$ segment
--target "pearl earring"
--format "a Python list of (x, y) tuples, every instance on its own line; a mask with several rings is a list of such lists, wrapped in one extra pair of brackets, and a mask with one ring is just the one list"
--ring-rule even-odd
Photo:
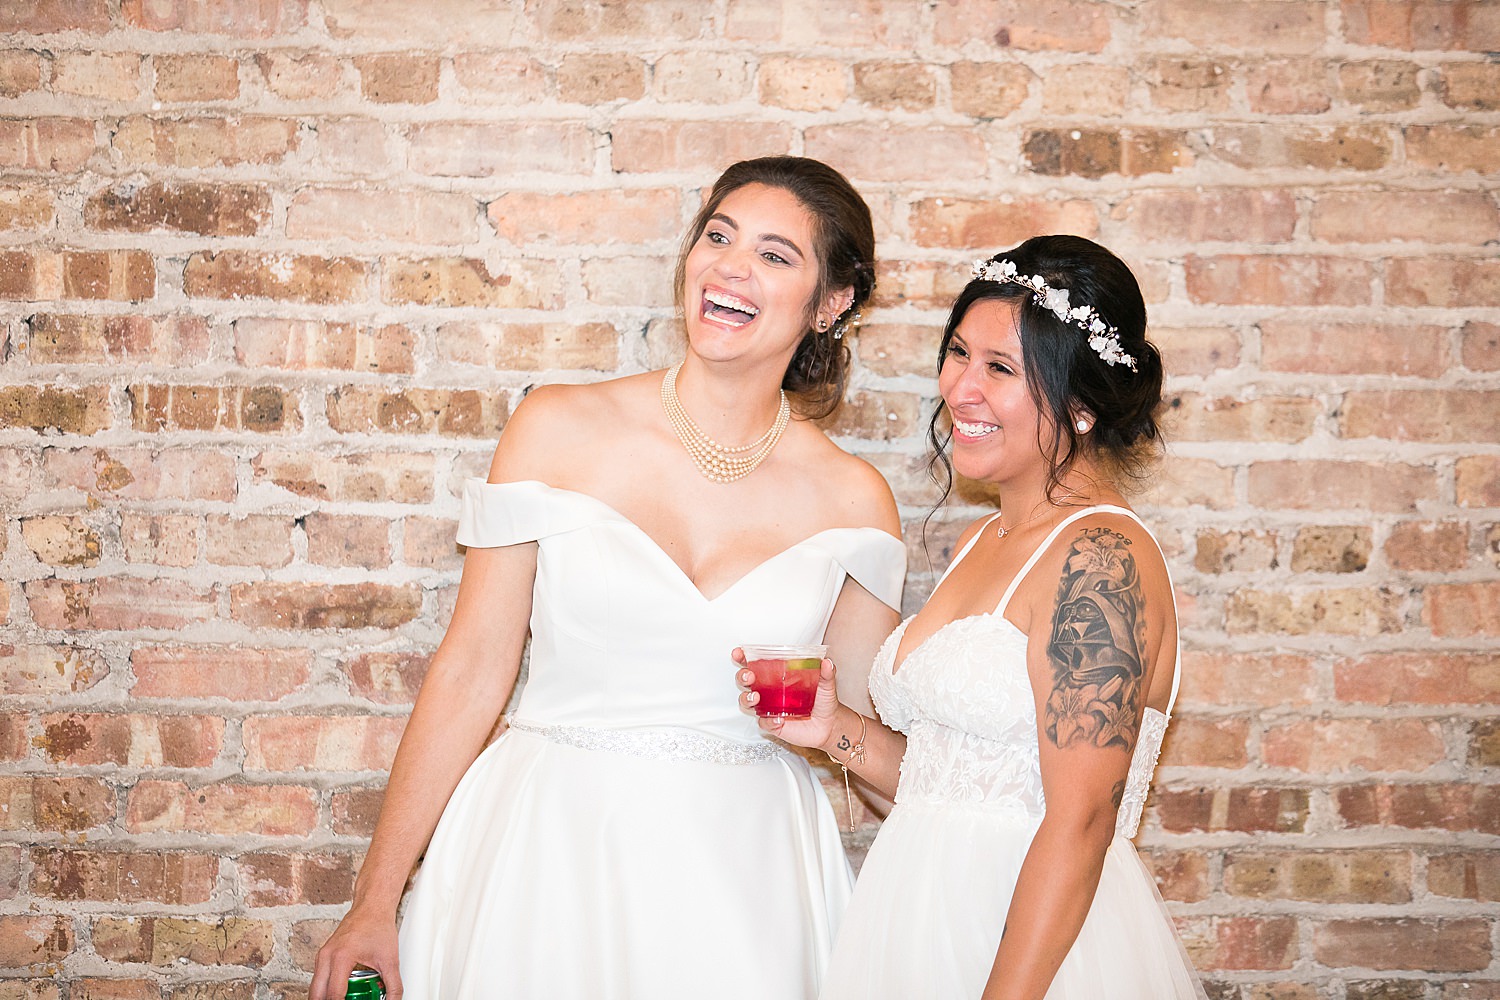
[(1076, 424), (1077, 430), (1081, 433), (1086, 433), (1090, 428), (1089, 423), (1085, 420), (1079, 419)]

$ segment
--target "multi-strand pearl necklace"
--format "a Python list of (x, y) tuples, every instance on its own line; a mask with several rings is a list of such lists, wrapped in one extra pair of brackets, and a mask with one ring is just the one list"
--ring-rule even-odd
[(761, 437), (747, 445), (728, 447), (719, 444), (701, 430), (683, 408), (676, 390), (676, 378), (683, 363), (679, 362), (664, 375), (661, 390), (662, 404), (670, 424), (702, 475), (713, 482), (730, 483), (749, 475), (767, 458), (778, 442), (790, 419), (790, 406), (785, 391), (781, 391), (778, 413), (772, 425)]

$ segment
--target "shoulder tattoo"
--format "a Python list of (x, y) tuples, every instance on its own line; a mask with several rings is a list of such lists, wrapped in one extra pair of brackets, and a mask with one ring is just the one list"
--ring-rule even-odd
[(1068, 551), (1047, 647), (1053, 685), (1044, 709), (1044, 733), (1059, 749), (1079, 745), (1133, 750), (1138, 735), (1145, 638), (1142, 589), (1128, 538), (1106, 527), (1086, 528)]

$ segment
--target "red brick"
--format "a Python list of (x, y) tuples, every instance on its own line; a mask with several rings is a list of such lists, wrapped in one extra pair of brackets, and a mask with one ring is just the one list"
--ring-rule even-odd
[(760, 103), (767, 106), (805, 112), (825, 112), (841, 107), (849, 97), (847, 64), (839, 60), (808, 58), (772, 58), (761, 62), (757, 76), (757, 87)]
[(341, 665), (342, 672), (347, 675), (351, 695), (383, 704), (408, 705), (413, 703), (427, 670), (431, 654), (418, 652), (376, 652), (359, 654)]
[(206, 115), (194, 115), (183, 119), (138, 117), (124, 119), (111, 135), (110, 145), (128, 167), (162, 166), (187, 169), (252, 164), (268, 165), (282, 162), (296, 149), (298, 123), (291, 119), (256, 117), (223, 118)]
[(819, 422), (819, 426), (832, 437), (851, 437), (866, 440), (886, 441), (916, 435), (922, 415), (919, 398), (913, 394), (864, 390), (854, 390), (847, 394), (845, 401), (833, 415)]
[(1297, 833), (1305, 830), (1309, 816), (1309, 791), (1305, 788), (1243, 787), (1191, 788), (1182, 789), (1158, 787), (1148, 808), (1158, 816), (1163, 829), (1171, 833), (1232, 831), (1250, 833)]
[(1464, 367), (1476, 371), (1500, 371), (1500, 325), (1475, 321), (1468, 321), (1462, 326), (1460, 356)]
[(95, 124), (87, 119), (53, 118), (33, 119), (0, 119), (0, 168), (70, 172), (80, 169), (93, 156), (95, 149)]
[(1376, 826), (1418, 830), (1437, 829), (1457, 832), (1468, 831), (1491, 832), (1500, 828), (1500, 787), (1488, 784), (1384, 784), (1349, 786), (1332, 791), (1339, 817), (1345, 826)]
[(521, 246), (536, 243), (595, 244), (622, 239), (631, 244), (673, 239), (680, 228), (681, 197), (677, 191), (666, 189), (638, 189), (619, 191), (574, 191), (560, 195), (520, 192), (504, 192), (488, 204), (487, 219), (502, 239)]
[(950, 86), (952, 107), (955, 112), (983, 119), (1005, 118), (1019, 110), (1026, 100), (1035, 75), (1027, 66), (1010, 62), (999, 63), (957, 62), (950, 67)]
[(39, 313), (28, 318), (29, 334), (26, 353), (34, 363), (84, 364), (115, 364), (148, 360), (165, 365), (190, 366), (207, 360), (209, 349), (208, 323), (203, 318), (191, 316), (112, 316)]
[(1232, 440), (1296, 442), (1304, 440), (1310, 435), (1323, 408), (1319, 400), (1301, 397), (1263, 397), (1258, 399), (1208, 398), (1192, 393), (1184, 393), (1168, 397), (1163, 422), (1170, 439), (1189, 441), (1217, 441)]
[(507, 124), (439, 122), (413, 126), (408, 131), (408, 168), (419, 174), (444, 177), (509, 177), (514, 174), (563, 175), (583, 175), (588, 173), (593, 159), (593, 138), (583, 123), (528, 122)]
[(276, 50), (255, 54), (256, 64), (265, 80), (268, 89), (277, 96), (290, 100), (327, 99), (340, 95), (344, 62), (332, 55), (322, 52), (302, 52)]
[(945, 168), (947, 176), (983, 176), (986, 171), (987, 152), (982, 137), (970, 128), (877, 127), (860, 124), (812, 126), (805, 131), (806, 155), (833, 164), (851, 178), (870, 181), (921, 181), (932, 177), (939, 166)]
[(1233, 506), (1235, 494), (1235, 470), (1208, 460), (1190, 459), (1169, 456), (1156, 470), (1141, 500), (1151, 506), (1182, 507), (1199, 506), (1214, 509), (1223, 509)]
[(296, 495), (325, 500), (368, 502), (427, 503), (432, 499), (435, 458), (430, 454), (395, 452), (373, 452), (342, 455), (307, 452), (263, 452), (252, 460), (252, 472), (257, 483), (268, 482)]
[(1249, 469), (1248, 495), (1251, 505), (1268, 510), (1294, 509), (1343, 511), (1353, 508), (1392, 513), (1414, 513), (1418, 502), (1436, 497), (1437, 486), (1433, 470), (1423, 466), (1335, 461), (1310, 461), (1272, 460), (1255, 462)]
[(16, 97), (41, 88), (42, 84), (44, 64), (41, 52), (19, 49), (0, 50), (0, 97)]
[[(669, 311), (673, 304), (672, 274), (674, 265), (667, 257), (599, 257), (583, 260), (580, 272), (589, 303), (604, 306), (623, 306), (636, 309), (647, 308)], [(507, 324), (509, 328), (521, 331), (538, 331), (527, 335), (574, 341), (587, 338), (601, 338), (615, 329), (606, 323), (569, 324), (548, 323), (544, 324)], [(613, 344), (573, 366), (613, 371), (618, 361), (611, 356)], [(649, 346), (653, 327), (666, 327), (681, 330), (676, 315), (659, 317), (652, 321), (646, 335)], [(577, 325), (588, 331), (570, 336), (552, 332), (565, 325)], [(674, 359), (680, 357), (683, 342), (679, 342), (672, 352)], [(480, 329), (498, 327), (500, 324), (473, 324)], [(439, 348), (443, 347), (440, 335)]]
[(1043, 5), (1031, 5), (1013, 0), (958, 0), (937, 6), (933, 30), (935, 40), (944, 45), (961, 46), (980, 37), (1000, 49), (1101, 53), (1111, 40), (1112, 28), (1109, 8), (1077, 0), (1056, 0)]
[[(1236, 77), (1231, 66), (1222, 61), (1202, 58), (1187, 58), (1175, 56), (1155, 57), (1145, 65), (1143, 75), (1150, 90), (1152, 106), (1170, 111), (1223, 113), (1229, 108)], [(1120, 100), (1124, 100), (1129, 87), (1121, 89)]]
[(1386, 188), (1378, 191), (1335, 191), (1320, 194), (1312, 208), (1310, 219), (1311, 236), (1319, 241), (1361, 243), (1399, 241), (1482, 245), (1500, 237), (1500, 210), (1486, 194), (1479, 192), (1403, 191)]
[(394, 628), (416, 619), (422, 611), (421, 590), (415, 585), (282, 583), (258, 582), (233, 585), (230, 590), (231, 618), (252, 628), (304, 629), (350, 628)]
[(789, 148), (793, 138), (792, 129), (786, 124), (774, 122), (682, 121), (622, 120), (612, 126), (610, 151), (613, 170), (624, 173), (690, 172), (696, 179), (723, 168), (726, 164), (751, 157), (780, 154)]
[(86, 580), (39, 579), (27, 582), (24, 591), (34, 620), (44, 628), (79, 630), (125, 630), (157, 628), (171, 629), (214, 618), (217, 598), (214, 589), (202, 590), (182, 581), (128, 577), (102, 577)]
[(441, 61), (435, 56), (413, 53), (381, 53), (354, 57), (352, 61), (359, 75), (361, 95), (364, 99), (375, 104), (405, 103), (410, 104), (431, 103), (437, 99)]
[(214, 920), (163, 916), (123, 917), (104, 916), (94, 919), (92, 930), (93, 949), (106, 961), (147, 964), (174, 968), (180, 964), (263, 967), (272, 960), (274, 953), (273, 924), (229, 915)]
[(1440, 64), (1438, 71), (1441, 75), (1440, 92), (1443, 102), (1453, 108), (1476, 111), (1489, 111), (1500, 110), (1500, 63), (1484, 62), (1459, 62)]
[[(54, 979), (32, 979), (10, 978), (0, 981), (0, 1000), (62, 1000), (61, 985)], [(76, 988), (71, 995), (78, 1000), (93, 1000)], [(4, 925), (0, 923), (0, 933), (4, 933)]]
[(1429, 572), (1455, 571), (1467, 565), (1469, 543), (1467, 526), (1459, 522), (1423, 523), (1419, 522), (1403, 522), (1393, 526), (1384, 546), (1387, 563), (1394, 569), (1406, 571)]
[(241, 856), (237, 862), (245, 903), (252, 907), (280, 906), (301, 904), (316, 905), (344, 904), (351, 901), (355, 874), (355, 858), (349, 854), (257, 852)]
[(1245, 85), (1251, 111), (1261, 115), (1290, 114), (1320, 114), (1331, 108), (1330, 63), (1322, 58), (1305, 59), (1275, 60), (1253, 63), (1247, 67)]
[(312, 512), (303, 519), (307, 542), (307, 558), (310, 563), (333, 566), (353, 566), (376, 568), (391, 565), (390, 533), (391, 523), (387, 518)]
[(333, 390), (328, 396), (326, 406), (329, 426), (339, 433), (377, 433), (426, 434), (494, 439), (505, 424), (509, 407), (508, 393), (470, 390), (418, 389), (388, 391), (350, 386)]
[(220, 0), (208, 6), (193, 0), (121, 0), (121, 12), (128, 26), (152, 31), (231, 35), (239, 37), (266, 38), (281, 34), (292, 34), (307, 24), (307, 0)]
[(1345, 39), (1358, 44), (1411, 50), (1428, 49), (1492, 50), (1500, 47), (1500, 20), (1488, 4), (1471, 0), (1342, 0), (1341, 9)]
[[(1436, 125), (1432, 126), (1409, 126), (1404, 130), (1407, 162), (1424, 171), (1472, 172), (1480, 174), (1491, 174), (1499, 170), (1494, 159), (1500, 154), (1500, 128), (1472, 125)], [(1443, 205), (1437, 204), (1429, 214), (1429, 219), (1444, 219)], [(1492, 220), (1494, 209), (1493, 203), (1488, 203)], [(1469, 242), (1454, 238), (1451, 242)]]
[(1407, 599), (1407, 593), (1386, 588), (1314, 588), (1298, 587), (1289, 591), (1272, 591), (1241, 588), (1228, 595), (1224, 610), (1224, 626), (1229, 634), (1347, 635), (1372, 636), (1399, 633), (1404, 625), (1403, 608)]
[(260, 433), (273, 433), (301, 429), (301, 416), (295, 398), (288, 398), (287, 391), (275, 386), (216, 386), (160, 384), (154, 383), (130, 385), (125, 392), (131, 404), (133, 428), (155, 434), (164, 431), (244, 431)]
[[(0, 915), (0, 966), (10, 970), (17, 970), (40, 967), (49, 974), (54, 974), (75, 949), (75, 937), (71, 918), (64, 916), (36, 915)], [(48, 995), (40, 992), (36, 994), (18, 994), (16, 1000), (41, 1000)]]
[(258, 253), (250, 251), (226, 250), (217, 252), (197, 252), (188, 258), (184, 275), (184, 291), (188, 296), (218, 299), (263, 298), (327, 305), (360, 301), (366, 297), (366, 284), (369, 279), (369, 265), (365, 262), (347, 258)]
[(1289, 706), (1307, 705), (1319, 696), (1318, 674), (1311, 660), (1303, 655), (1285, 654), (1213, 652), (1188, 650), (1184, 653), (1179, 703), (1186, 708), (1199, 705), (1228, 707)]
[(1500, 636), (1500, 581), (1482, 581), (1469, 583), (1441, 584), (1424, 589), (1424, 620), (1431, 626), (1434, 636)]
[(282, 515), (250, 515), (239, 517), (224, 515), (209, 515), (206, 525), (207, 545), (207, 561), (220, 565), (239, 565), (277, 568), (288, 564), (293, 560), (292, 538), (294, 518)]
[(1313, 930), (1313, 951), (1318, 962), (1331, 968), (1352, 967), (1374, 969), (1421, 969), (1428, 972), (1473, 971), (1486, 968), (1491, 960), (1491, 923), (1478, 919), (1422, 920), (1407, 918), (1368, 918), (1360, 920), (1331, 920), (1318, 923)]
[(1130, 90), (1131, 72), (1126, 66), (1093, 64), (1056, 65), (1043, 77), (1042, 112), (1049, 116), (1086, 115), (1104, 117), (1123, 113)]
[(236, 489), (233, 457), (206, 448), (149, 450), (145, 449), (49, 449), (43, 453), (43, 480), (47, 486), (108, 495), (111, 499), (199, 499), (227, 501), (235, 497)]
[(1194, 540), (1194, 568), (1204, 573), (1249, 572), (1267, 571), (1279, 566), (1278, 550), (1280, 542), (1276, 533), (1256, 530), (1237, 530), (1221, 531), (1199, 530)]
[(1492, 851), (1457, 851), (1428, 856), (1427, 879), (1429, 890), (1441, 896), (1492, 903), (1500, 901), (1500, 857)]
[(224, 720), (209, 716), (169, 715), (96, 714), (70, 713), (66, 715), (43, 715), (38, 719), (44, 730), (34, 743), (54, 762), (79, 766), (112, 764), (143, 768), (202, 768), (212, 764), (224, 746)]
[(1196, 851), (1143, 850), (1139, 856), (1151, 872), (1160, 892), (1165, 899), (1175, 902), (1200, 902), (1212, 892), (1209, 884), (1208, 861), (1204, 853)]
[(1456, 464), (1456, 491), (1458, 505), (1466, 507), (1491, 507), (1500, 506), (1500, 460), (1491, 455), (1461, 457)]
[(1245, 718), (1212, 718), (1179, 714), (1173, 721), (1164, 743), (1160, 762), (1162, 766), (1179, 767), (1242, 768), (1248, 761), (1246, 750), (1249, 728)]
[(402, 521), (402, 541), (400, 562), (405, 565), (446, 570), (462, 569), (463, 553), (454, 541), (458, 522), (445, 519), (410, 517)]
[(19, 0), (0, 10), (0, 32), (45, 34), (75, 30), (94, 34), (106, 32), (110, 26), (109, 0)]
[(77, 778), (0, 776), (0, 829), (7, 830), (62, 833), (88, 831), (114, 823), (117, 792), (103, 781), (93, 778)]
[(238, 60), (228, 56), (195, 55), (158, 55), (153, 58), (156, 79), (153, 93), (158, 100), (169, 102), (231, 101), (240, 94)]
[(92, 649), (63, 645), (30, 644), (19, 645), (0, 644), (0, 692), (8, 695), (51, 696), (84, 692), (89, 690), (106, 678), (110, 669), (99, 652)]
[(1322, 903), (1375, 903), (1396, 904), (1412, 902), (1413, 856), (1407, 851), (1351, 850), (1299, 851), (1236, 851), (1225, 855), (1223, 873), (1225, 891), (1237, 896), (1259, 899), (1283, 899)]
[[(542, 323), (459, 322), (442, 324), (435, 339), (439, 356), (444, 360), (502, 371), (543, 371), (551, 369), (576, 369), (613, 371), (618, 363), (621, 334), (612, 324), (604, 323), (570, 322)], [(636, 304), (641, 304), (637, 293)]]
[(385, 373), (409, 373), (414, 370), (415, 335), (410, 328), (399, 324), (373, 326), (331, 321), (245, 318), (234, 322), (235, 355), (239, 363), (249, 368), (277, 368), (291, 370), (337, 369)]
[(643, 42), (682, 41), (699, 36), (702, 15), (701, 8), (690, 0), (647, 0), (625, 5), (588, 5), (556, 0), (536, 4), (532, 16), (534, 25), (544, 39), (551, 42), (608, 40), (618, 42)]
[(1338, 66), (1339, 91), (1345, 101), (1365, 112), (1392, 112), (1409, 110), (1417, 106), (1421, 99), (1422, 89), (1418, 81), (1419, 65), (1412, 62), (1392, 60), (1371, 60), (1373, 61), (1344, 63)]
[(492, 272), (487, 261), (475, 258), (453, 257), (389, 258), (382, 262), (382, 300), (391, 304), (510, 309), (559, 309), (564, 305), (562, 272), (552, 262), (518, 259), (506, 260), (498, 273)]
[(1119, 129), (1058, 129), (1032, 129), (1023, 136), (1022, 149), (1027, 168), (1034, 173), (1051, 176), (1074, 175), (1092, 179), (1114, 174), (1137, 176), (1153, 173), (1169, 173), (1192, 166), (1195, 158), (1186, 133), (1174, 130), (1137, 128)]
[(287, 785), (258, 785), (223, 782), (194, 787), (176, 781), (140, 780), (129, 790), (124, 827), (131, 833), (167, 832), (211, 834), (217, 836), (248, 834), (271, 837), (306, 836), (316, 828), (318, 816), (317, 793), (314, 789)]
[(920, 112), (933, 108), (936, 102), (937, 84), (935, 69), (920, 62), (908, 61), (871, 61), (854, 64), (855, 96), (861, 103), (878, 109)]
[[(731, 0), (726, 13), (724, 32), (726, 38), (738, 41), (803, 45), (818, 44), (872, 48), (890, 48), (905, 52), (921, 28), (922, 10), (900, 0), (846, 0), (808, 4), (777, 4), (754, 0)], [(681, 0), (673, 0), (668, 9), (675, 9)], [(692, 8), (696, 18), (699, 8)]]
[(138, 98), (141, 92), (142, 58), (138, 53), (126, 52), (62, 51), (54, 55), (50, 89), (55, 93), (102, 100), (126, 102)]
[(1142, 9), (1142, 38), (1178, 39), (1192, 43), (1196, 48), (1241, 50), (1247, 39), (1253, 38), (1258, 52), (1273, 54), (1310, 52), (1322, 47), (1325, 37), (1322, 5), (1310, 2), (1259, 2), (1255, 0), (1153, 0)]
[(1294, 542), (1290, 568), (1295, 573), (1361, 573), (1368, 567), (1372, 550), (1372, 533), (1369, 527), (1342, 525), (1321, 525), (1299, 527)]
[(164, 229), (206, 235), (231, 236), (252, 236), (260, 233), (271, 218), (271, 197), (264, 187), (248, 185), (154, 182), (143, 185), (120, 184), (95, 192), (84, 206), (84, 222), (94, 229), (140, 233)]
[(384, 771), (389, 769), (406, 722), (405, 718), (361, 716), (312, 717), (308, 716), (255, 716), (244, 721), (245, 770), (281, 772), (303, 771), (334, 772)]
[(395, 127), (372, 119), (346, 118), (320, 120), (316, 147), (313, 151), (313, 163), (339, 174), (360, 177), (384, 176), (395, 170), (404, 170), (404, 160), (399, 156), (394, 139)]
[(1209, 917), (1191, 918), (1177, 925), (1183, 944), (1194, 967), (1201, 971), (1220, 970), (1272, 970), (1289, 969), (1298, 961), (1299, 949), (1296, 917)]
[[(0, 716), (0, 760), (9, 761), (20, 761), (30, 756), (30, 747), (28, 739), (28, 717), (20, 714)], [(13, 856), (5, 850), (0, 850), (0, 899), (9, 898), (15, 894), (9, 891), (11, 883), (7, 873), (16, 870), (9, 862), (14, 861)]]
[(1447, 753), (1439, 724), (1416, 719), (1349, 719), (1293, 722), (1269, 727), (1261, 736), (1260, 757), (1263, 764), (1317, 774), (1333, 774), (1354, 771), (1423, 771), (1443, 761)]
[(912, 237), (918, 245), (962, 249), (1012, 246), (1037, 232), (1058, 232), (1089, 236), (1097, 235), (1098, 221), (1092, 203), (1081, 200), (1029, 199), (1017, 201), (977, 200), (941, 197), (923, 199), (913, 204), (911, 221)]
[(208, 647), (146, 646), (133, 648), (130, 663), (135, 682), (130, 692), (134, 698), (204, 699), (228, 699), (234, 701), (276, 701), (303, 688), (311, 678), (312, 652), (306, 649), (260, 649), (218, 645)]
[[(1214, 129), (1211, 147), (1205, 154), (1205, 158), (1248, 170), (1376, 171), (1387, 167), (1394, 157), (1397, 145), (1394, 130), (1382, 125), (1321, 126), (1291, 127), (1279, 124), (1228, 126)], [(1281, 0), (1269, 0), (1265, 6), (1282, 6)]]
[(1302, 306), (1360, 305), (1370, 303), (1374, 272), (1369, 262), (1358, 259), (1293, 255), (1236, 255), (1202, 256), (1192, 255), (1185, 261), (1187, 292), (1193, 302), (1232, 305), (1269, 305)]
[(98, 563), (101, 551), (101, 543), (98, 533), (85, 518), (59, 515), (22, 518), (20, 523), (22, 539), (39, 561), (51, 565), (74, 566), (92, 566)]
[(180, 567), (190, 566), (197, 563), (201, 532), (199, 519), (194, 515), (125, 513), (121, 515), (120, 537), (126, 561)]
[(336, 39), (357, 39), (362, 45), (376, 39), (403, 45), (418, 43), (449, 43), (449, 48), (473, 45), (480, 39), (486, 45), (507, 44), (524, 30), (526, 39), (533, 38), (526, 12), (509, 4), (476, 4), (466, 0), (432, 0), (419, 6), (400, 0), (326, 0), (320, 3), (329, 34)]
[(474, 241), (478, 232), (477, 203), (472, 196), (445, 192), (382, 190), (370, 191), (324, 188), (305, 188), (297, 192), (288, 210), (286, 225), (287, 236), (298, 239), (323, 239), (386, 240), (433, 244), (468, 244)]
[(1241, 355), (1241, 335), (1232, 328), (1211, 326), (1195, 327), (1174, 326), (1154, 328), (1150, 331), (1151, 339), (1163, 354), (1166, 370), (1176, 375), (1202, 375), (1235, 367), (1239, 364)]
[(1171, 243), (1213, 241), (1228, 239), (1246, 240), (1260, 244), (1286, 242), (1292, 238), (1297, 219), (1297, 207), (1294, 195), (1286, 189), (1266, 188), (1262, 189), (1225, 189), (1202, 191), (1143, 191), (1131, 193), (1110, 212), (1111, 219), (1128, 223), (1132, 234), (1142, 239)]
[(636, 56), (610, 52), (595, 53), (570, 53), (564, 55), (557, 69), (557, 86), (559, 99), (564, 102), (595, 106), (617, 101), (637, 101), (646, 94), (647, 62)]
[(32, 889), (39, 897), (70, 901), (140, 903), (181, 906), (206, 903), (211, 898), (219, 872), (219, 860), (211, 855), (176, 851), (168, 852), (55, 849), (38, 847), (32, 850), (33, 877)]
[(1440, 326), (1409, 323), (1402, 324), (1309, 322), (1291, 319), (1261, 321), (1261, 368), (1268, 370), (1301, 373), (1402, 375), (1435, 378), (1447, 370), (1449, 331)]
[(1421, 258), (1393, 259), (1386, 262), (1387, 305), (1400, 306), (1428, 306), (1474, 308), (1500, 306), (1500, 260), (1489, 258), (1470, 259), (1430, 256)]
[(50, 228), (55, 219), (54, 193), (44, 189), (16, 186), (0, 187), (0, 231), (11, 230), (41, 230)]
[(370, 837), (375, 827), (383, 801), (384, 785), (374, 788), (353, 788), (336, 791), (331, 796), (332, 831), (344, 836)]
[(62, 258), (63, 270), (62, 276), (64, 297), (87, 299), (137, 302), (154, 297), (156, 288), (156, 265), (150, 254), (137, 251), (65, 251)]
[(1436, 653), (1385, 653), (1338, 660), (1334, 664), (1335, 695), (1340, 701), (1394, 706), (1431, 704), (1436, 705), (1491, 705), (1500, 693), (1500, 655), (1494, 654), (1440, 652)]
[[(453, 57), (452, 64), (454, 75), (462, 92), (458, 95), (461, 99), (472, 95), (474, 104), (492, 105), (498, 97), (502, 104), (518, 107), (543, 101), (551, 94), (552, 88), (547, 68), (526, 51), (510, 52), (461, 52)], [(665, 56), (658, 62), (655, 73), (659, 86), (664, 77), (671, 79), (675, 74), (667, 64), (673, 56)], [(706, 99), (706, 94), (694, 87), (688, 100)], [(714, 58), (707, 59), (711, 72), (722, 53), (714, 53)], [(743, 77), (743, 61), (736, 65)], [(693, 83), (700, 83), (702, 79), (694, 77)]]

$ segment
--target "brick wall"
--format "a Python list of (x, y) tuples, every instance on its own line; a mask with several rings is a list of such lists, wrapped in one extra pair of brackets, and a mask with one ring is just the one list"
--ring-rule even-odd
[[(1182, 697), (1141, 842), (1216, 1000), (1447, 1000), (1500, 997), (1500, 719), (1500, 201), (1500, 4), (1482, 0), (225, 0), (3, 0), (0, 10), (0, 488), (0, 998), (279, 998), (303, 991), (314, 950), (345, 905), (403, 719), (450, 609), (461, 563), (452, 541), (460, 479), (480, 472), (520, 391), (540, 380), (592, 380), (661, 364), (678, 350), (668, 277), (676, 238), (718, 168), (742, 156), (789, 151), (825, 158), (851, 175), (875, 208), (883, 263), (850, 400), (831, 429), (889, 475), (911, 527), (913, 607), (932, 582), (917, 532), (931, 494), (920, 471), (937, 326), (972, 257), (1042, 231), (1076, 231), (1118, 249), (1140, 274), (1169, 367), (1171, 455), (1142, 507), (1167, 546), (1180, 591), (1187, 655)], [(938, 516), (927, 538), (937, 565), (972, 506)]]

